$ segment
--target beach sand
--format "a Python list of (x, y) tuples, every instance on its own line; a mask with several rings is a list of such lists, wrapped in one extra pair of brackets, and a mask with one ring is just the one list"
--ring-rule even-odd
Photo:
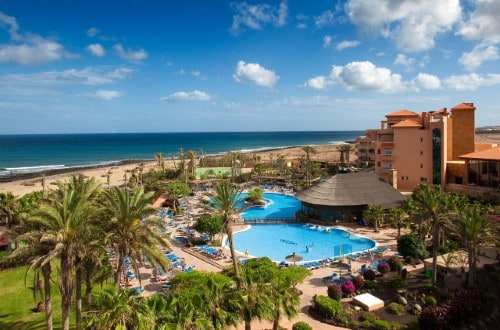
[[(114, 165), (68, 172), (52, 175), (46, 175), (45, 178), (46, 187), (54, 190), (56, 182), (60, 181), (65, 182), (72, 175), (80, 173), (88, 177), (93, 177), (107, 187), (107, 173), (111, 170), (110, 181), (110, 186), (114, 186), (123, 184), (125, 174), (129, 179), (130, 175), (130, 171), (138, 166), (139, 163), (131, 163), (124, 165)], [(16, 196), (21, 196), (30, 192), (42, 190), (42, 174), (38, 177), (34, 178), (16, 180), (9, 182), (0, 182), (0, 192), (11, 192)], [(276, 160), (279, 155), (283, 155), (287, 161), (296, 161), (306, 154), (301, 147), (290, 147), (292, 148), (275, 149), (252, 153), (250, 154), (256, 154), (261, 157), (261, 162), (271, 162), (270, 157)], [(339, 162), (340, 155), (336, 149), (337, 145), (318, 145), (313, 147), (317, 153), (309, 155), (312, 161)], [(144, 173), (157, 166), (155, 161), (142, 162), (144, 165)], [(173, 161), (165, 159), (166, 167), (173, 167)], [(351, 161), (356, 158), (354, 153), (351, 153), (350, 158)]]

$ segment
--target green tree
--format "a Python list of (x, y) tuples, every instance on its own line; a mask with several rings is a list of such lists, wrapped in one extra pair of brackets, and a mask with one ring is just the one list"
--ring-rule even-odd
[(186, 196), (190, 194), (191, 191), (189, 187), (186, 183), (180, 182), (174, 182), (170, 184), (169, 184), (166, 189), (169, 195), (173, 200), (173, 206), (174, 210), (173, 210), (176, 214), (180, 212), (179, 208), (180, 206), (177, 200), (183, 196)]
[(252, 203), (255, 202), (261, 202), (263, 199), (264, 193), (262, 188), (258, 187), (255, 188), (250, 190), (249, 190), (247, 194), (247, 199), (251, 201)]
[[(151, 205), (154, 195), (153, 193), (145, 193), (142, 188), (130, 189), (116, 188), (104, 192), (105, 220), (108, 222), (105, 230), (107, 232), (106, 243), (114, 247), (118, 261), (115, 276), (115, 282), (117, 287), (119, 287), (125, 257), (128, 256), (135, 271), (138, 272), (138, 262), (146, 257), (153, 263), (158, 265), (165, 270), (170, 265), (160, 249), (160, 247), (166, 248), (168, 246), (162, 235), (164, 224), (159, 218), (152, 216), (156, 211)], [(124, 280), (128, 280), (127, 275)]]
[(421, 219), (425, 219), (430, 225), (432, 233), (432, 240), (433, 244), (432, 249), (432, 256), (433, 260), (432, 267), (432, 283), (436, 285), (437, 277), (437, 260), (440, 231), (443, 224), (447, 221), (448, 211), (448, 203), (445, 195), (441, 193), (441, 189), (439, 185), (431, 185), (421, 184), (414, 189), (412, 199), (413, 197), (419, 215)]
[(378, 228), (379, 224), (382, 220), (384, 215), (384, 211), (382, 207), (379, 205), (370, 205), (366, 211), (365, 212), (365, 217), (369, 222), (373, 223), (375, 232), (378, 232)]
[(398, 239), (401, 235), (401, 228), (406, 228), (408, 225), (408, 218), (404, 208), (402, 207), (395, 207), (390, 209), (389, 214), (389, 221), (391, 225), (392, 226), (397, 228), (397, 237)]
[(340, 154), (340, 162), (342, 166), (345, 166), (350, 164), (350, 153), (353, 149), (353, 147), (349, 144), (344, 144), (337, 146), (336, 149)]
[(58, 189), (52, 196), (35, 211), (33, 217), (30, 217), (28, 221), (37, 226), (43, 231), (44, 239), (53, 242), (53, 248), (45, 257), (44, 263), (50, 262), (51, 258), (58, 257), (60, 261), (59, 269), (60, 273), (60, 284), (62, 319), (62, 330), (69, 330), (69, 313), (72, 302), (73, 292), (73, 285), (72, 272), (74, 263), (73, 260), (85, 231), (92, 230), (88, 224), (89, 219), (94, 216), (94, 202), (100, 190), (100, 186), (94, 178), (86, 180), (82, 174), (78, 176), (72, 176), (67, 183), (58, 182)]
[(157, 163), (157, 165), (162, 172), (166, 171), (165, 170), (165, 159), (163, 153), (159, 152), (155, 154), (154, 157)]
[(192, 150), (189, 150), (187, 153), (187, 157), (189, 160), (189, 168), (190, 176), (194, 177), (195, 176), (196, 164), (196, 152)]
[(458, 213), (454, 214), (454, 220), (452, 224), (454, 232), (459, 236), (465, 247), (468, 252), (469, 276), (469, 287), (473, 287), (474, 283), (476, 271), (476, 263), (479, 245), (483, 243), (491, 243), (499, 240), (495, 234), (495, 223), (487, 218), (486, 213), (486, 209), (478, 203), (465, 205)]
[(406, 257), (416, 259), (425, 259), (427, 256), (427, 251), (425, 245), (419, 237), (413, 234), (405, 234), (400, 237), (397, 244), (397, 250), (402, 256), (406, 258)]
[(0, 193), (0, 220), (4, 220), (9, 228), (13, 223), (14, 216), (18, 211), (19, 207), (19, 203), (17, 198), (10, 192)]
[(234, 216), (240, 213), (240, 207), (242, 200), (240, 193), (240, 191), (234, 188), (229, 180), (221, 180), (215, 184), (213, 193), (208, 193), (205, 206), (207, 210), (215, 212), (220, 215), (229, 244), (235, 278), (240, 289), (242, 285), (237, 257), (234, 246), (232, 229), (233, 219)]
[(306, 187), (309, 187), (311, 184), (311, 159), (310, 159), (312, 154), (316, 154), (317, 153), (315, 149), (313, 147), (309, 146), (305, 146), (301, 148), (306, 154), (305, 162), (306, 176)]
[(218, 214), (205, 214), (200, 217), (196, 222), (194, 226), (194, 229), (199, 232), (208, 234), (210, 237), (210, 239), (212, 242), (215, 235), (221, 233), (224, 227), (222, 220)]

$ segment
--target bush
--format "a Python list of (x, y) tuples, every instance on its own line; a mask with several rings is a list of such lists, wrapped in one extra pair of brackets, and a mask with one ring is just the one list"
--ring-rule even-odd
[(342, 290), (339, 284), (334, 283), (329, 285), (328, 284), (327, 291), (328, 297), (335, 300), (339, 301), (342, 297)]
[(356, 289), (356, 290), (360, 290), (364, 287), (364, 283), (365, 281), (363, 276), (359, 275), (352, 279), (352, 281)]
[(364, 288), (367, 289), (374, 289), (378, 288), (378, 284), (373, 280), (365, 280), (364, 284)]
[(391, 271), (400, 273), (399, 272), (402, 270), (403, 266), (403, 262), (400, 259), (400, 258), (396, 256), (392, 256), (388, 261), (390, 268)]
[(292, 330), (313, 330), (313, 329), (310, 325), (305, 322), (301, 321), (300, 321), (292, 325)]
[(364, 279), (367, 280), (374, 281), (376, 277), (376, 272), (371, 269), (367, 269), (369, 270), (364, 271), (362, 275), (363, 275)]
[(391, 330), (393, 329), (391, 324), (389, 322), (382, 320), (378, 319), (380, 320), (376, 320), (373, 324), (374, 329), (379, 330)]
[(344, 294), (349, 295), (355, 292), (356, 288), (354, 284), (350, 281), (346, 281), (341, 285), (341, 289)]
[(458, 326), (462, 324), (469, 324), (473, 323), (473, 319), (476, 315), (481, 309), (485, 300), (484, 295), (479, 291), (464, 291), (458, 295), (452, 300), (448, 302), (449, 310), (450, 323), (454, 325)]
[(390, 314), (397, 315), (399, 315), (398, 316), (403, 314), (405, 310), (405, 308), (404, 306), (400, 304), (395, 302), (392, 302), (385, 307), (385, 311)]
[(435, 298), (432, 296), (426, 296), (424, 299), (424, 305), (425, 307), (434, 306), (437, 304), (436, 298)]
[(409, 234), (405, 234), (407, 235), (402, 235), (397, 244), (397, 249), (401, 256), (417, 259), (425, 259), (428, 254), (424, 243), (417, 235)]
[(424, 308), (419, 317), (418, 322), (421, 329), (434, 329), (438, 330), (445, 329), (449, 329), (449, 307), (445, 305), (441, 306), (433, 306)]
[(333, 319), (335, 319), (342, 315), (343, 309), (342, 303), (339, 301), (334, 300), (326, 296), (316, 296), (315, 301), (316, 305), (318, 308), (318, 310), (328, 318)]
[(377, 266), (377, 270), (383, 275), (389, 272), (390, 271), (390, 267), (388, 263), (384, 262), (379, 262)]

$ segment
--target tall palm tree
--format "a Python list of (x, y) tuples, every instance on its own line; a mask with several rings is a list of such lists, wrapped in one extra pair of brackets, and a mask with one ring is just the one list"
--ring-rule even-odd
[(476, 269), (476, 258), (478, 251), (479, 245), (483, 243), (491, 243), (498, 240), (494, 231), (495, 227), (495, 223), (486, 217), (486, 208), (477, 203), (467, 205), (454, 215), (452, 224), (454, 232), (460, 237), (468, 252), (469, 276), (468, 283), (471, 288), (474, 284)]
[(170, 265), (159, 247), (167, 248), (168, 246), (162, 235), (164, 225), (160, 218), (151, 216), (157, 211), (150, 205), (154, 197), (154, 193), (145, 193), (143, 188), (125, 189), (116, 187), (108, 191), (104, 192), (104, 197), (105, 217), (108, 221), (106, 242), (110, 245), (113, 245), (118, 258), (118, 262), (115, 277), (116, 286), (119, 287), (120, 283), (120, 276), (123, 270), (124, 262), (126, 256), (130, 257), (131, 263), (135, 271), (138, 272), (138, 263), (144, 256), (148, 257), (150, 261), (165, 269)]
[(159, 152), (155, 154), (154, 157), (157, 162), (158, 167), (163, 171), (165, 170), (165, 161), (163, 153)]
[(194, 177), (196, 168), (196, 152), (192, 150), (189, 150), (187, 153), (187, 157), (189, 160), (189, 169), (190, 175)]
[(232, 228), (233, 216), (240, 213), (240, 205), (243, 199), (240, 196), (240, 191), (234, 188), (229, 180), (221, 180), (215, 184), (214, 188), (215, 188), (214, 192), (207, 195), (208, 198), (205, 205), (209, 211), (214, 211), (220, 214), (222, 220), (224, 225), (224, 230), (227, 235), (227, 238), (229, 243), (233, 266), (234, 274), (236, 280), (239, 288), (241, 288), (243, 284), (241, 280), (237, 257), (234, 246)]
[(100, 184), (93, 178), (88, 180), (82, 175), (77, 176), (72, 176), (67, 183), (58, 182), (58, 189), (53, 195), (49, 196), (47, 203), (42, 204), (39, 209), (35, 210), (33, 217), (29, 218), (28, 222), (38, 226), (42, 230), (46, 240), (50, 240), (54, 242), (53, 248), (46, 256), (46, 262), (55, 257), (59, 258), (60, 284), (59, 288), (61, 295), (62, 325), (63, 330), (69, 330), (69, 313), (72, 302), (73, 292), (73, 283), (72, 274), (75, 257), (83, 233), (92, 229), (87, 225), (90, 218), (94, 216), (93, 209), (93, 205), (100, 190)]
[(350, 163), (350, 153), (353, 149), (353, 147), (349, 144), (343, 144), (336, 147), (337, 150), (340, 154), (340, 162), (342, 166), (349, 165)]
[(397, 238), (401, 237), (401, 228), (403, 228), (407, 227), (408, 218), (404, 208), (402, 207), (395, 207), (390, 209), (389, 214), (389, 220), (391, 225), (396, 227), (398, 231), (397, 232)]
[(315, 154), (317, 153), (315, 149), (313, 147), (309, 146), (306, 146), (302, 147), (302, 149), (306, 154), (306, 160), (305, 158), (306, 164), (305, 163), (306, 171), (306, 187), (310, 186), (311, 184), (310, 172), (311, 170), (311, 163), (310, 158), (311, 154)]
[(413, 197), (419, 215), (421, 219), (425, 219), (431, 225), (432, 239), (433, 244), (432, 249), (433, 264), (432, 262), (432, 275), (431, 279), (433, 284), (435, 284), (437, 280), (437, 259), (439, 239), (439, 235), (442, 225), (446, 222), (448, 213), (447, 204), (445, 195), (441, 193), (441, 189), (439, 185), (433, 185), (421, 184), (414, 189), (412, 199)]

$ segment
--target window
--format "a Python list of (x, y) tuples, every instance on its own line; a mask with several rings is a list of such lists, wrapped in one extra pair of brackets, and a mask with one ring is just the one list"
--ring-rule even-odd
[(393, 167), (392, 168), (392, 163), (388, 162), (389, 163), (384, 163), (384, 169), (392, 169)]
[(423, 142), (423, 137), (421, 137), (420, 140), (420, 142)]
[(420, 164), (420, 168), (423, 168), (423, 164)]
[(392, 155), (392, 150), (385, 150), (384, 152), (384, 156), (392, 156), (393, 154)]
[(427, 182), (427, 178), (425, 177), (421, 177), (420, 180), (420, 182)]
[(423, 155), (423, 151), (420, 151), (420, 155)]

